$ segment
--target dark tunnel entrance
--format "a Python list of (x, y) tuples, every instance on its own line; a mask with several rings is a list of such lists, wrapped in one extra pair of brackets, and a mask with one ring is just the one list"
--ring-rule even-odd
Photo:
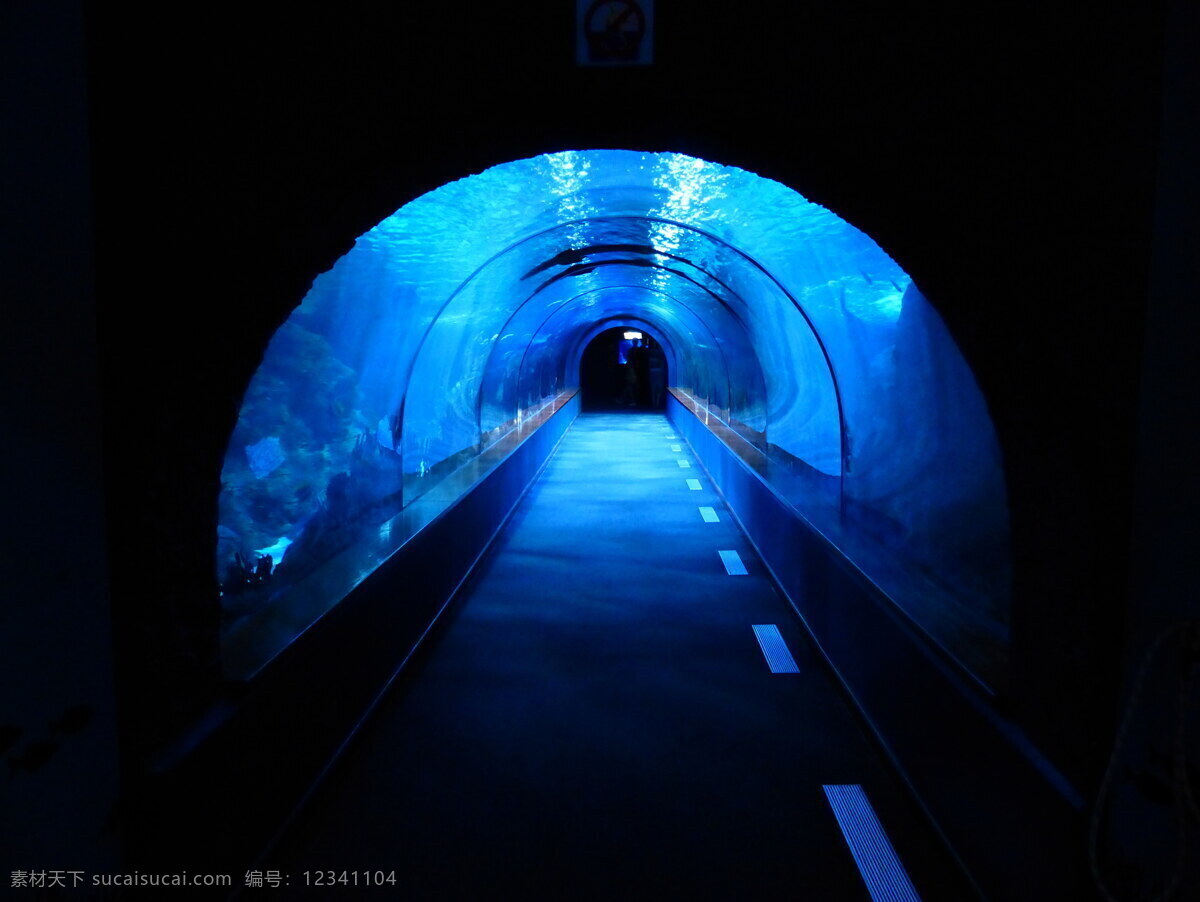
[(666, 356), (659, 342), (644, 330), (622, 327), (615, 327), (601, 333), (588, 344), (581, 358), (579, 380), (581, 395), (581, 409), (585, 411), (665, 410), (666, 387), (669, 383)]

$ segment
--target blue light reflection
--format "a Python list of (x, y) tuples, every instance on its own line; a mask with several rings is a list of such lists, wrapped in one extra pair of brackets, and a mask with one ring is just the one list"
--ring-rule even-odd
[[(314, 286), (272, 341), (246, 395), (221, 474), (219, 567), (229, 633), (289, 602), (287, 592), (370, 527), (379, 527), (560, 393), (578, 385), (581, 344), (605, 322), (647, 328), (663, 342), (673, 381), (761, 451), (775, 486), (815, 523), (850, 529), (863, 543), (851, 556), (941, 641), (980, 672), (999, 666), (1006, 638), (1009, 585), (1005, 491), (996, 436), (978, 387), (939, 317), (901, 268), (864, 233), (789, 188), (746, 171), (678, 154), (597, 150), (565, 151), (500, 165), (418, 197), (367, 233)], [(251, 575), (263, 551), (278, 552), (269, 597)], [(325, 602), (304, 607), (318, 612), (341, 599), (336, 589)]]

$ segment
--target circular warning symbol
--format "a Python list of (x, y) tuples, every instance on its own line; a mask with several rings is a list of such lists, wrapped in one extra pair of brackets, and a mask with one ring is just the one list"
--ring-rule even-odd
[(646, 36), (647, 24), (645, 14), (638, 0), (593, 0), (584, 18), (584, 30), (587, 43), (589, 62), (595, 63), (616, 62), (631, 62), (638, 61), (642, 43)]

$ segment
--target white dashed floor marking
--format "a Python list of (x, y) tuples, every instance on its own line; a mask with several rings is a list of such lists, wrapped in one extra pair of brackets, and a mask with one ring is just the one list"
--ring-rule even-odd
[(719, 550), (719, 554), (724, 565), (728, 575), (748, 575), (748, 572), (737, 551), (733, 550)]
[(772, 673), (799, 673), (799, 669), (776, 624), (759, 624), (752, 627), (765, 658)]
[(860, 784), (823, 786), (824, 791), (869, 892), (872, 902), (920, 902), (918, 895), (865, 794)]

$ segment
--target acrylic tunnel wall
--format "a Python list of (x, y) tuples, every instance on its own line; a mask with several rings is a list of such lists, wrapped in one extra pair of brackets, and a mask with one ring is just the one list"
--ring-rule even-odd
[(533, 418), (577, 389), (583, 349), (601, 331), (618, 326), (647, 329), (664, 352), (674, 388), (704, 420), (725, 426), (745, 460), (814, 528), (825, 534), (935, 642), (987, 685), (1004, 679), (1010, 586), (1006, 494), (996, 436), (976, 382), (937, 314), (900, 267), (864, 233), (785, 186), (742, 170), (676, 154), (598, 150), (562, 152), (503, 164), (418, 197), (364, 235), (314, 286), (272, 340), (248, 389), (226, 453), (222, 477), (217, 570), (222, 589), (224, 662), (230, 677), (249, 677), (337, 602), (388, 555), (421, 506)]

